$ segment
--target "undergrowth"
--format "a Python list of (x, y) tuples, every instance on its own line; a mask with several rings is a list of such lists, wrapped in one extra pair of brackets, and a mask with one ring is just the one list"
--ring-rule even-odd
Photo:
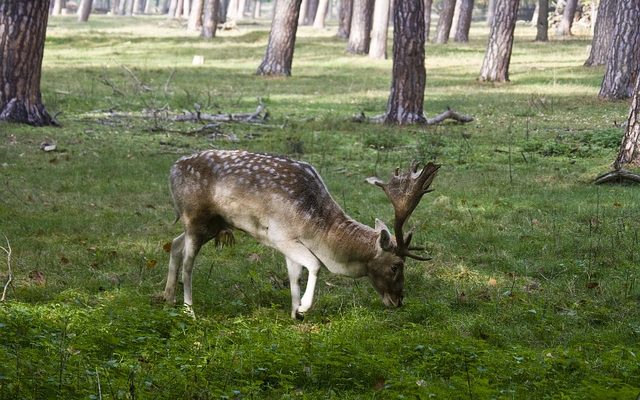
[[(350, 398), (570, 399), (634, 398), (640, 392), (638, 246), (640, 219), (637, 187), (592, 185), (592, 180), (614, 160), (629, 105), (625, 102), (602, 103), (596, 99), (602, 68), (581, 68), (588, 38), (539, 44), (531, 42), (533, 30), (519, 25), (509, 85), (490, 86), (475, 82), (484, 51), (486, 27), (475, 26), (470, 44), (427, 45), (426, 113), (432, 115), (449, 106), (477, 118), (472, 124), (398, 127), (353, 123), (351, 115), (383, 113), (388, 95), (391, 61), (374, 62), (345, 54), (342, 40), (301, 27), (291, 79), (267, 79), (253, 75), (266, 46), (268, 23), (244, 25), (209, 42), (185, 35), (180, 27), (161, 18), (117, 18), (93, 16), (87, 27), (65, 17), (52, 19), (46, 44), (42, 88), (48, 110), (58, 114), (62, 129), (0, 124), (0, 231), (12, 245), (13, 280), (0, 307), (0, 399), (87, 398), (133, 399)], [(314, 164), (337, 202), (355, 219), (371, 226), (377, 217), (391, 224), (392, 210), (381, 191), (363, 182), (372, 174), (385, 178), (398, 166), (406, 167), (411, 159), (443, 164), (432, 188), (409, 222), (432, 261), (407, 263), (405, 307), (386, 310), (368, 282), (321, 273), (314, 307), (302, 323), (289, 320), (289, 290), (283, 256), (239, 233), (237, 246), (219, 251), (207, 245), (198, 258), (194, 279), (195, 320), (158, 301), (169, 259), (164, 246), (180, 232), (168, 195), (167, 174), (172, 163), (181, 156), (205, 148), (237, 148), (286, 154)], [(206, 113), (253, 112), (260, 97), (271, 115), (263, 125), (229, 123), (216, 126), (172, 121), (169, 116), (199, 107)], [(0, 282), (7, 282), (7, 265), (2, 254)], [(205, 65), (191, 66), (192, 55), (204, 55)], [(40, 144), (56, 143), (57, 151), (43, 152)]]

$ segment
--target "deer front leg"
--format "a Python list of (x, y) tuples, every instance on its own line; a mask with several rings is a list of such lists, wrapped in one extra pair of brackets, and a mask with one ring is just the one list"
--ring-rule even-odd
[(183, 258), (184, 233), (177, 237), (172, 241), (167, 279), (163, 296), (165, 301), (173, 305), (176, 300), (176, 283), (180, 265), (182, 264)]
[[(294, 242), (282, 247), (281, 245), (280, 250), (286, 255), (292, 298), (292, 309), (291, 314), (292, 318), (303, 319), (304, 314), (312, 307), (317, 276), (321, 266), (320, 262), (311, 251), (298, 242)], [(304, 294), (300, 300), (300, 286), (299, 281), (302, 270), (302, 265), (308, 269), (309, 274)]]

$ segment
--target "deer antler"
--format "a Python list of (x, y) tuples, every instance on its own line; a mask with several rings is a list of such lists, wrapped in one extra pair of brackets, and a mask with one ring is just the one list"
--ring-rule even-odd
[(401, 256), (423, 261), (430, 259), (410, 253), (410, 250), (415, 250), (419, 248), (409, 247), (412, 235), (411, 231), (406, 237), (403, 233), (403, 228), (404, 224), (419, 203), (423, 195), (431, 191), (429, 187), (435, 177), (440, 166), (430, 162), (422, 169), (418, 171), (418, 161), (413, 161), (408, 171), (401, 173), (398, 167), (395, 172), (387, 184), (376, 178), (367, 181), (382, 188), (393, 205), (395, 212), (394, 228), (398, 249), (397, 253)]

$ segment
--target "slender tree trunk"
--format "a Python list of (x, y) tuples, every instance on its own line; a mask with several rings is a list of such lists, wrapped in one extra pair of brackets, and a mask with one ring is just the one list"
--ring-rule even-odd
[(218, 19), (220, 3), (219, 0), (206, 0), (205, 8), (204, 12), (201, 36), (208, 39), (215, 37), (217, 28)]
[(457, 42), (465, 42), (465, 43), (469, 41), (469, 33), (472, 20), (472, 14), (474, 6), (474, 0), (460, 0), (460, 10), (459, 17), (456, 29), (456, 33), (454, 39)]
[(177, 4), (176, 6), (174, 18), (176, 19), (180, 19), (182, 18), (184, 5), (184, 0), (177, 0)]
[(457, 29), (457, 24), (459, 19), (460, 11), (461, 0), (456, 0), (455, 2), (454, 11), (452, 19), (451, 31), (455, 32)]
[(54, 3), (53, 9), (51, 13), (54, 16), (60, 15), (62, 10), (65, 6), (65, 1), (63, 0), (55, 0)]
[(304, 23), (304, 25), (312, 25), (314, 21), (317, 12), (319, 0), (308, 0), (308, 3), (306, 11), (306, 17)]
[(571, 29), (577, 7), (578, 0), (566, 0), (565, 6), (562, 18), (556, 32), (557, 36), (572, 36)]
[(608, 57), (604, 76), (599, 95), (600, 99), (622, 99), (631, 97), (633, 93), (633, 85), (638, 74), (640, 55), (640, 13), (640, 1), (619, 1), (616, 10), (616, 19), (611, 48)]
[(257, 75), (282, 76), (290, 76), (295, 45), (295, 41), (301, 4), (301, 0), (277, 0), (276, 7), (274, 13), (269, 40), (264, 58), (257, 71)]
[(87, 22), (91, 13), (93, 0), (82, 0), (79, 6), (78, 11), (78, 21), (81, 22)]
[(133, 14), (133, 12), (135, 3), (134, 1), (136, 0), (127, 0), (126, 8), (126, 12), (125, 10), (127, 16), (132, 16)]
[(133, 13), (135, 14), (139, 14), (143, 12), (143, 1), (141, 0), (134, 0), (133, 9)]
[(132, 0), (120, 0), (118, 7), (118, 15), (125, 15), (127, 6), (127, 2)]
[[(145, 5), (144, 12), (146, 14), (155, 14), (156, 12), (156, 2), (153, 0), (147, 0)], [(161, 8), (161, 4), (160, 5), (159, 3), (158, 8)]]
[(431, 16), (432, 4), (433, 0), (424, 0), (424, 13), (425, 35), (425, 41), (429, 41), (430, 37)]
[(346, 51), (352, 54), (368, 54), (371, 37), (372, 20), (374, 0), (354, 0), (353, 11), (350, 33)]
[(236, 20), (237, 18), (238, 0), (230, 0), (227, 7), (227, 11), (226, 18), (232, 20)]
[(307, 15), (307, 11), (309, 3), (309, 0), (302, 0), (299, 15), (298, 25), (304, 25), (306, 20)]
[(170, 19), (176, 18), (175, 17), (178, 0), (171, 0), (169, 6), (168, 12), (167, 13), (167, 17)]
[(191, 0), (183, 0), (183, 18), (188, 19), (190, 14), (191, 6)]
[(480, 73), (479, 79), (483, 81), (502, 82), (509, 80), (509, 66), (512, 50), (517, 12), (519, 0), (497, 0), (496, 5), (496, 12), (490, 32), (486, 53)]
[(534, 10), (530, 23), (533, 27), (534, 26), (537, 24), (539, 14), (540, 6), (540, 2), (538, 1), (536, 1)]
[(189, 31), (196, 32), (200, 31), (202, 26), (202, 17), (204, 5), (204, 0), (193, 0), (192, 6), (188, 22), (187, 28)]
[(244, 13), (246, 6), (246, 0), (239, 0), (238, 3), (238, 7), (236, 13), (237, 19), (240, 20), (244, 19)]
[(548, 16), (549, 12), (548, 1), (550, 0), (538, 0), (538, 12), (536, 24), (537, 33), (535, 41), (548, 42)]
[(314, 20), (313, 27), (316, 29), (325, 29), (325, 22), (329, 5), (329, 0), (319, 0), (318, 6), (316, 14)]
[(424, 63), (425, 53), (425, 46), (424, 1), (397, 1), (394, 6), (393, 20), (394, 24), (393, 54), (392, 83), (385, 116), (385, 123), (392, 124), (406, 124), (426, 122), (423, 109), (426, 75)]
[(374, 8), (372, 32), (371, 33), (371, 41), (368, 56), (374, 59), (387, 59), (387, 39), (389, 19), (390, 4), (390, 0), (376, 0)]
[(618, 155), (614, 163), (614, 170), (620, 170), (626, 164), (632, 163), (640, 166), (640, 75), (636, 80), (636, 81), (631, 104), (626, 131), (622, 141)]
[(488, 26), (492, 26), (495, 14), (496, 8), (496, 4), (498, 0), (488, 0), (487, 6), (486, 19), (486, 23)]
[(337, 37), (344, 39), (348, 39), (350, 35), (351, 22), (352, 18), (353, 6), (353, 0), (340, 0), (340, 3), (338, 19), (338, 30)]
[[(218, 23), (223, 23), (227, 22), (227, 15), (229, 7), (230, 1), (231, 0), (218, 0), (220, 1), (219, 8)], [(275, 4), (277, 0), (274, 0), (274, 6), (275, 8)]]
[(610, 50), (614, 30), (616, 5), (619, 0), (600, 0), (596, 18), (593, 37), (589, 56), (584, 65), (587, 66), (596, 66), (606, 64), (609, 48)]
[(29, 124), (34, 126), (57, 125), (56, 121), (48, 114), (42, 103), (40, 87), (42, 62), (49, 9), (49, 0), (23, 0), (19, 1), (0, 1), (0, 121), (4, 121)]
[(261, 16), (261, 0), (254, 0), (254, 5), (253, 18), (255, 19), (259, 19)]
[(444, 44), (448, 42), (449, 37), (453, 20), (453, 16), (455, 9), (456, 0), (444, 0), (442, 4), (443, 6), (439, 16), (437, 28), (436, 35), (435, 43)]

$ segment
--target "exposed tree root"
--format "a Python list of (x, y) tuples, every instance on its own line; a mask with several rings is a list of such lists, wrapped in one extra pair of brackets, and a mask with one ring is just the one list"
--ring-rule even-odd
[[(436, 125), (450, 119), (460, 123), (465, 123), (472, 122), (474, 118), (468, 115), (459, 113), (449, 108), (447, 110), (431, 118), (424, 118), (415, 122), (416, 124), (429, 125)], [(383, 114), (371, 117), (366, 117), (362, 111), (360, 114), (353, 117), (351, 121), (357, 122), (384, 123), (386, 119), (386, 114)]]
[(35, 126), (60, 126), (59, 122), (47, 112), (42, 104), (29, 106), (22, 101), (14, 97), (0, 108), (0, 121), (3, 121), (19, 123), (24, 123)]
[(620, 184), (625, 183), (640, 183), (640, 175), (627, 170), (619, 169), (608, 172), (597, 177), (594, 182), (595, 184), (614, 183)]

